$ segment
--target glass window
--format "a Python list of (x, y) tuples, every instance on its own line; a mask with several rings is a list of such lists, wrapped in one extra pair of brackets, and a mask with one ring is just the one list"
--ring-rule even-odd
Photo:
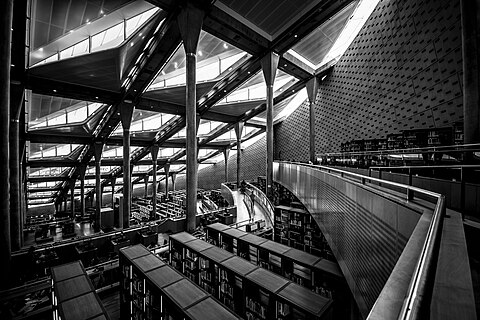
[(47, 125), (50, 126), (65, 124), (66, 124), (66, 113), (62, 113), (62, 114), (58, 116), (51, 119), (47, 118)]
[(67, 113), (67, 117), (68, 123), (81, 122), (88, 118), (87, 111), (87, 107), (85, 106), (69, 112)]
[(126, 21), (126, 36), (127, 38), (146, 22), (149, 18), (154, 14), (160, 9), (157, 7), (155, 7), (138, 15), (131, 18)]

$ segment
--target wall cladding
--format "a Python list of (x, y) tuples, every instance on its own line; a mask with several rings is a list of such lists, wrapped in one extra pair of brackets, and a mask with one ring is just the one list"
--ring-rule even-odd
[(296, 109), (288, 118), (274, 127), (274, 151), (275, 159), (284, 160), (307, 161), (310, 159), (309, 154), (309, 103), (307, 98), (303, 104)]
[[(261, 139), (242, 151), (242, 162), (241, 179), (250, 180), (255, 179), (259, 176), (266, 176), (266, 137), (261, 138)], [(198, 177), (198, 188), (207, 190), (218, 189), (220, 188), (221, 183), (225, 181), (224, 170), (225, 172), (225, 162), (222, 161), (214, 165), (199, 170)], [(236, 159), (236, 154), (230, 156), (228, 160), (229, 171), (228, 174), (229, 181), (236, 181), (236, 175), (237, 166)], [(177, 176), (176, 185), (177, 190), (186, 188), (186, 175)], [(164, 190), (164, 186), (162, 182), (161, 190)]]
[(385, 0), (380, 2), (365, 25), (319, 90), (320, 99), (316, 107), (316, 152), (339, 151), (340, 143), (355, 139), (385, 138), (389, 134), (411, 129), (444, 127), (463, 119), (462, 86), (462, 58), (460, 12), (458, 0), (425, 1), (411, 0), (406, 1), (394, 0)]
[[(445, 127), (463, 119), (461, 24), (459, 0), (382, 0), (329, 76), (321, 83), (316, 99), (316, 153), (339, 151), (341, 143), (350, 140), (384, 138), (391, 133), (399, 133), (403, 130)], [(300, 108), (279, 126), (277, 133), (277, 149), (288, 158), (302, 160), (303, 154), (298, 154), (292, 150), (308, 148), (308, 139), (285, 139), (285, 137), (303, 138), (309, 125), (302, 126), (297, 119), (308, 114), (308, 108)]]

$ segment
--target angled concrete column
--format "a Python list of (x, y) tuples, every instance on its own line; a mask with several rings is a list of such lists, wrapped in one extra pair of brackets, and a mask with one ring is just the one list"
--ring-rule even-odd
[(309, 125), (310, 133), (309, 131), (310, 151), (310, 161), (314, 164), (316, 160), (315, 143), (315, 113), (314, 111), (316, 94), (317, 94), (319, 86), (319, 81), (317, 77), (313, 77), (312, 79), (307, 82), (306, 86), (309, 102), (309, 120), (310, 127)]
[(152, 208), (151, 219), (155, 219), (156, 218), (157, 198), (157, 163), (159, 147), (158, 145), (154, 145), (151, 147), (152, 169), (153, 178), (152, 191)]
[(223, 150), (223, 153), (225, 161), (225, 182), (228, 182), (228, 161), (230, 150), (231, 149), (227, 148)]
[(101, 182), (101, 158), (103, 150), (103, 142), (95, 142), (94, 146), (95, 166), (95, 181), (96, 179), (95, 188), (95, 195), (96, 193), (95, 200), (96, 198), (95, 208), (94, 231), (96, 232), (100, 231), (100, 210), (102, 205)]
[(197, 102), (196, 95), (196, 54), (200, 32), (202, 27), (204, 15), (204, 11), (196, 6), (193, 2), (187, 1), (178, 16), (177, 20), (183, 42), (183, 46), (186, 54), (186, 151), (187, 155), (186, 186), (187, 209), (186, 220), (186, 232), (192, 232), (196, 229), (197, 194), (198, 175), (197, 170), (197, 141), (196, 137), (197, 131), (197, 117), (196, 106)]
[[(480, 13), (480, 4), (476, 1), (461, 0), (460, 3), (462, 31), (463, 72), (463, 100), (464, 144), (480, 143), (480, 94), (479, 90), (480, 82), (480, 22), (477, 20)], [(471, 153), (468, 158), (471, 158)]]
[(165, 194), (167, 197), (168, 198), (169, 183), (168, 179), (170, 170), (170, 163), (166, 163), (164, 166), (165, 178)]
[(148, 184), (149, 176), (150, 175), (146, 174), (144, 176), (144, 198), (147, 198), (148, 194)]
[(266, 85), (266, 106), (267, 110), (266, 135), (267, 154), (266, 177), (266, 196), (271, 199), (273, 195), (272, 193), (273, 169), (273, 106), (273, 87), (276, 75), (278, 65), (279, 57), (276, 53), (270, 52), (261, 60), (262, 69)]
[(11, 45), (11, 34), (13, 11), (13, 0), (0, 1), (0, 12), (2, 12), (2, 19), (0, 19), (0, 80), (0, 104), (2, 107), (0, 109), (0, 171), (3, 177), (0, 181), (0, 259), (3, 263), (0, 263), (0, 288), (7, 288), (10, 282), (11, 243), (10, 222), (10, 203), (9, 194), (10, 188), (9, 177), (10, 173), (9, 162), (9, 140), (10, 118), (9, 106), (10, 104), (10, 75), (11, 53), (10, 49)]
[(71, 202), (70, 212), (71, 218), (74, 219), (75, 217), (75, 212), (74, 199), (75, 183), (75, 179), (73, 178), (69, 180), (70, 194), (70, 204)]
[(82, 218), (84, 215), (85, 217), (85, 185), (84, 183), (86, 171), (87, 166), (83, 164), (83, 165), (80, 166), (79, 174), (80, 173), (79, 177), (80, 181), (80, 208)]
[(243, 132), (244, 124), (244, 122), (239, 122), (235, 124), (235, 130), (237, 142), (237, 152), (236, 156), (237, 160), (237, 172), (236, 176), (237, 188), (238, 190), (240, 188), (241, 172), (241, 140)]
[(111, 195), (112, 201), (111, 199), (112, 203), (112, 208), (114, 208), (115, 198), (115, 191), (116, 177), (112, 176), (111, 176), (110, 181), (112, 188)]
[(172, 190), (174, 193), (175, 189), (175, 185), (176, 179), (177, 174), (176, 173), (172, 173), (171, 175), (172, 185)]
[(130, 152), (130, 129), (134, 107), (133, 104), (125, 103), (120, 106), (120, 110), (121, 120), (123, 128), (123, 228), (128, 228), (129, 226), (131, 207), (131, 196), (132, 190), (131, 175)]

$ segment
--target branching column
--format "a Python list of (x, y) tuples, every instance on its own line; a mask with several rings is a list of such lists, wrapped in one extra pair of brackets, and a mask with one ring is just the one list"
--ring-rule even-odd
[(237, 189), (241, 188), (240, 187), (241, 167), (241, 140), (243, 132), (244, 124), (243, 122), (239, 122), (235, 124), (235, 130), (237, 142), (237, 173), (236, 177), (237, 185)]
[(120, 107), (121, 122), (123, 127), (123, 228), (129, 228), (131, 205), (131, 195), (132, 189), (131, 176), (130, 153), (130, 129), (132, 118), (134, 108), (132, 104), (128, 103), (123, 103)]
[(152, 191), (152, 211), (150, 219), (154, 219), (156, 218), (157, 196), (156, 198), (157, 192), (157, 162), (159, 147), (158, 145), (154, 145), (151, 147), (152, 169), (153, 178)]
[(164, 166), (165, 176), (165, 194), (168, 199), (169, 182), (168, 180), (170, 171), (170, 163), (166, 163)]
[(86, 165), (82, 165), (80, 168), (80, 177), (79, 175), (80, 183), (80, 208), (82, 218), (84, 215), (85, 217), (85, 185), (84, 183), (86, 171)]
[(266, 135), (267, 154), (266, 179), (266, 184), (267, 197), (271, 199), (273, 196), (272, 192), (273, 174), (273, 106), (273, 87), (276, 75), (278, 65), (279, 57), (276, 53), (270, 52), (262, 59), (261, 63), (266, 85), (266, 106), (267, 110)]
[(310, 144), (310, 161), (314, 164), (316, 160), (315, 143), (315, 113), (314, 111), (316, 94), (317, 94), (319, 86), (319, 82), (317, 77), (313, 77), (312, 79), (308, 81), (306, 87), (309, 100), (309, 117), (310, 127), (309, 125), (310, 132), (309, 136)]
[(193, 4), (193, 2), (187, 1), (184, 5), (177, 19), (181, 35), (186, 56), (186, 141), (187, 163), (186, 178), (187, 182), (186, 189), (187, 207), (186, 220), (186, 232), (194, 232), (196, 225), (197, 201), (197, 186), (198, 182), (197, 163), (197, 141), (196, 137), (197, 133), (196, 86), (196, 54), (200, 32), (202, 27), (204, 15), (204, 11)]
[(228, 161), (230, 150), (231, 149), (227, 148), (223, 151), (225, 162), (225, 182), (228, 182)]
[(96, 232), (100, 231), (101, 222), (100, 219), (100, 212), (102, 204), (101, 180), (101, 158), (103, 150), (103, 142), (95, 142), (94, 146), (95, 166), (95, 192), (96, 196), (95, 197), (96, 201), (95, 205), (95, 209), (94, 231)]

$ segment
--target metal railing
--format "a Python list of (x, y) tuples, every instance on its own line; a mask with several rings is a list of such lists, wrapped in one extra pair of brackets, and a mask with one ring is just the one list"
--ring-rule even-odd
[(443, 146), (439, 146), (421, 147), (413, 148), (391, 149), (380, 150), (362, 151), (355, 151), (335, 152), (315, 154), (317, 158), (324, 157), (333, 157), (356, 156), (378, 155), (401, 154), (428, 153), (440, 153), (453, 152), (457, 153), (464, 152), (480, 152), (480, 144), (475, 144), (449, 145)]
[[(423, 194), (436, 199), (436, 204), (428, 229), (426, 237), (424, 242), (413, 273), (398, 319), (406, 320), (409, 319), (420, 319), (425, 296), (429, 295), (426, 293), (428, 286), (426, 285), (432, 281), (435, 274), (434, 268), (436, 264), (436, 260), (440, 243), (441, 233), (443, 225), (443, 220), (446, 211), (445, 204), (445, 197), (440, 194), (415, 187), (363, 175), (342, 170), (319, 165), (313, 165), (301, 163), (291, 163), (294, 164), (309, 167), (328, 172), (337, 174), (342, 178), (351, 177), (359, 180), (360, 183), (364, 185), (368, 182), (375, 182), (404, 189), (406, 194), (407, 201), (413, 199), (415, 193)], [(279, 163), (290, 163), (292, 162), (279, 161)]]
[(260, 206), (262, 206), (262, 207), (267, 214), (265, 215), (266, 217), (269, 221), (273, 228), (273, 220), (275, 207), (274, 206), (263, 192), (255, 186), (250, 183), (247, 182), (248, 189), (249, 188), (250, 188), (255, 196), (255, 199)]

